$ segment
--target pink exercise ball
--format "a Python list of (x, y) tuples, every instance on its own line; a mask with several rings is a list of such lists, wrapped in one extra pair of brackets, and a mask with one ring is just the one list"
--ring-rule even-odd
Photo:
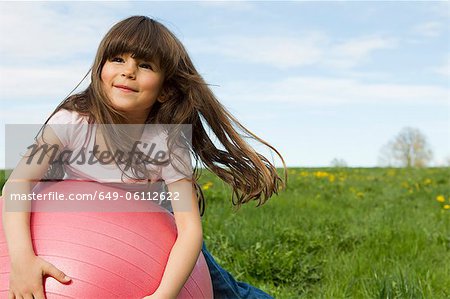
[[(67, 274), (73, 280), (68, 284), (62, 284), (52, 278), (46, 278), (44, 284), (47, 298), (141, 298), (154, 292), (159, 285), (171, 250), (177, 237), (176, 225), (172, 214), (156, 204), (146, 201), (135, 201), (131, 205), (151, 206), (151, 212), (49, 212), (32, 212), (31, 217), (31, 232), (34, 249), (37, 254)], [(212, 298), (213, 294), (210, 274), (204, 257), (201, 252), (195, 267), (178, 298)], [(37, 189), (40, 194), (55, 192), (66, 195), (79, 193), (112, 192), (125, 196), (126, 191), (97, 183), (85, 182), (63, 181), (44, 185)], [(0, 298), (8, 298), (10, 263), (2, 225), (0, 221)], [(0, 213), (4, 203), (0, 202)], [(129, 205), (132, 203), (122, 201), (122, 203)]]

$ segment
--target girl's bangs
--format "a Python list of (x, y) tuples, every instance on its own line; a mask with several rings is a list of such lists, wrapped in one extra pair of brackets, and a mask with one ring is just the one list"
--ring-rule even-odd
[(160, 36), (155, 30), (151, 30), (144, 22), (140, 22), (137, 26), (129, 27), (110, 35), (111, 38), (105, 46), (104, 59), (109, 59), (122, 54), (131, 53), (133, 58), (149, 61), (159, 61), (162, 57), (162, 50)]

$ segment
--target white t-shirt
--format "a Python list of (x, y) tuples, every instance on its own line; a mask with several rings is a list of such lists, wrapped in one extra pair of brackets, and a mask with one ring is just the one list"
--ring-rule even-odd
[[(93, 155), (94, 147), (96, 143), (96, 132), (98, 128), (98, 124), (88, 124), (88, 116), (82, 116), (78, 112), (62, 109), (55, 114), (49, 119), (48, 124), (59, 139), (68, 158), (70, 162), (64, 165), (65, 171), (65, 175), (64, 179), (83, 180), (88, 180), (107, 183), (139, 183), (128, 178), (123, 173), (114, 163), (110, 164), (102, 164)], [(146, 164), (151, 174), (150, 180), (153, 182), (162, 181), (167, 185), (178, 180), (185, 178), (191, 178), (192, 172), (192, 166), (189, 152), (186, 150), (177, 149), (176, 155), (180, 157), (183, 162), (172, 158), (169, 164), (163, 165)], [(167, 136), (155, 127), (155, 125), (146, 125), (140, 141), (137, 146), (138, 149), (147, 154), (150, 147), (153, 147), (152, 153), (166, 153), (164, 161), (168, 158)], [(84, 163), (77, 163), (82, 161), (82, 154), (86, 155)], [(147, 182), (140, 181), (143, 184), (147, 184)], [(132, 174), (130, 170), (127, 174)], [(89, 160), (95, 163), (89, 163)]]

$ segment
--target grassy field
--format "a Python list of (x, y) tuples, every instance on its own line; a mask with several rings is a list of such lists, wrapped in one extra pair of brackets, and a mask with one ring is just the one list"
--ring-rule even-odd
[(233, 273), (235, 277), (259, 287), (277, 298), (450, 298), (450, 168), (430, 169), (332, 169), (289, 169), (289, 180), (288, 189), (270, 200), (266, 205), (256, 208), (254, 204), (248, 204), (235, 213), (231, 207), (229, 190), (213, 176), (205, 176), (202, 182), (207, 202), (207, 209), (204, 218), (204, 233), (207, 246), (223, 267)]
[(207, 201), (206, 213), (203, 219), (205, 240), (208, 248), (220, 264), (238, 279), (255, 285), (278, 298), (450, 298), (450, 168), (410, 169), (357, 169), (353, 168), (307, 169), (294, 169), (290, 168), (288, 189), (257, 209), (253, 203), (245, 205), (237, 213), (231, 205), (229, 189), (211, 174), (204, 174), (202, 185)]

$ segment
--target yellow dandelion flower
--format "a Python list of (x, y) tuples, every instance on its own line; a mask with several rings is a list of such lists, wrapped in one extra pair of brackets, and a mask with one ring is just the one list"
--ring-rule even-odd
[(334, 175), (330, 175), (329, 177), (329, 181), (332, 182), (336, 181), (335, 180), (335, 176)]
[(450, 205), (447, 204), (442, 207), (447, 210), (450, 209)]
[(314, 173), (315, 176), (319, 178), (321, 178), (329, 176), (330, 175), (326, 172), (318, 171)]
[(432, 180), (428, 178), (424, 180), (424, 184), (427, 185), (431, 184), (432, 182)]
[(206, 190), (210, 189), (213, 185), (213, 183), (209, 181), (202, 186), (202, 190)]
[(443, 203), (441, 202), (445, 202), (445, 197), (442, 195), (438, 195), (436, 198), (437, 201)]

